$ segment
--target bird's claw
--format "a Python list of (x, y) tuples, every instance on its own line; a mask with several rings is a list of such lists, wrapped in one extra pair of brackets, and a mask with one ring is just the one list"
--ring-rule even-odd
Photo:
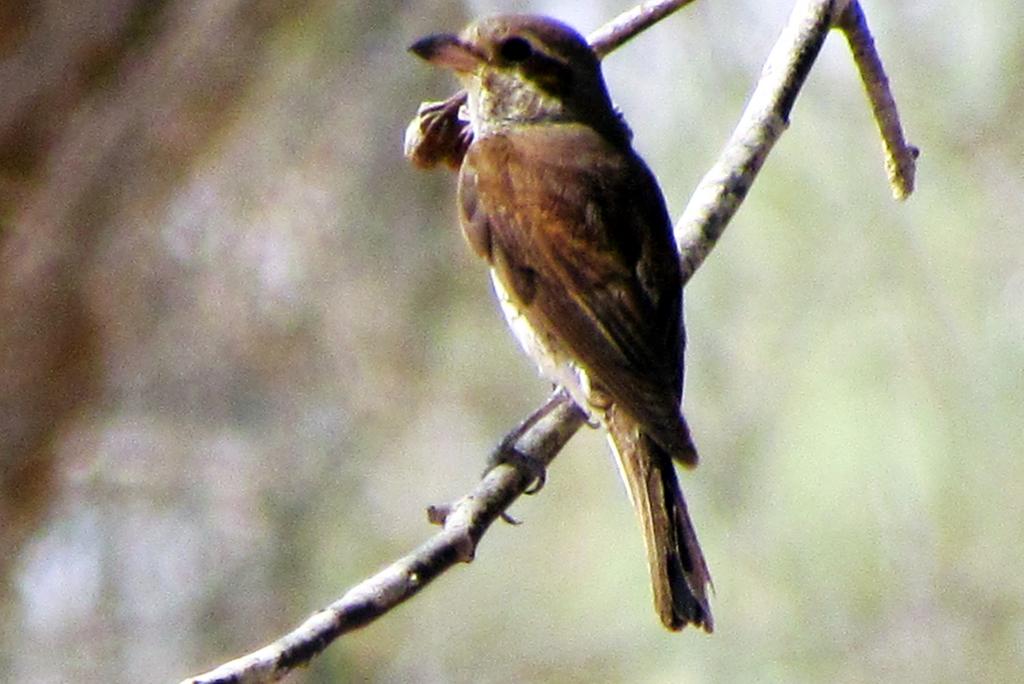
[(493, 451), (488, 459), (486, 472), (501, 464), (507, 464), (512, 466), (531, 477), (532, 483), (523, 493), (529, 495), (535, 494), (541, 490), (546, 482), (546, 466), (542, 460), (517, 448), (514, 439), (504, 441)]

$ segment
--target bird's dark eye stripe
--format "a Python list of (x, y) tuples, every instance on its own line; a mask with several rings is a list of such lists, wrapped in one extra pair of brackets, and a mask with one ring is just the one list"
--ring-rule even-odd
[(524, 61), (532, 55), (533, 51), (531, 44), (524, 38), (517, 36), (513, 36), (506, 39), (500, 44), (499, 51), (500, 55), (504, 60), (515, 63)]

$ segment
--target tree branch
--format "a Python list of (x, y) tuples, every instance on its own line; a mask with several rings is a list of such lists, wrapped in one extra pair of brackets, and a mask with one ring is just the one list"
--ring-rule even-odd
[(913, 191), (915, 178), (916, 161), (920, 151), (906, 142), (893, 96), (880, 58), (876, 50), (862, 10), (858, 2), (850, 2), (837, 18), (836, 25), (845, 35), (862, 79), (883, 140), (885, 151), (885, 164), (894, 198), (900, 200), (906, 199)]
[(629, 40), (659, 21), (694, 1), (692, 0), (661, 0), (644, 2), (636, 7), (621, 14), (587, 36), (588, 43), (599, 58), (603, 58)]
[(841, 0), (804, 0), (798, 2), (764, 66), (761, 77), (733, 133), (715, 164), (702, 179), (674, 229), (680, 249), (684, 285), (705, 260), (746, 195), (769, 152), (788, 126), (791, 110), (831, 27), (836, 26), (847, 36), (885, 142), (890, 180), (895, 195), (901, 200), (912, 191), (917, 148), (908, 147), (904, 140), (895, 105), (884, 71), (858, 2)]
[[(314, 614), (291, 632), (266, 647), (225, 664), (207, 673), (185, 680), (182, 684), (249, 683), (278, 681), (295, 668), (305, 664), (339, 636), (364, 626), (417, 593), (443, 572), (459, 562), (471, 562), (477, 544), (488, 528), (530, 485), (533, 475), (503, 463), (490, 470), (477, 486), (445, 512), (442, 530), (415, 550), (349, 590), (338, 600)], [(514, 446), (547, 466), (583, 423), (583, 414), (565, 393), (559, 392), (524, 422)]]
[[(835, 25), (845, 33), (861, 71), (887, 150), (887, 165), (898, 198), (912, 191), (915, 150), (904, 142), (893, 98), (858, 3), (854, 0), (803, 0), (798, 3), (768, 59), (756, 89), (717, 163), (704, 177), (676, 226), (685, 281), (701, 266), (746, 195), (771, 148), (787, 126), (792, 107), (829, 30)], [(408, 555), (363, 582), (272, 644), (182, 684), (275, 682), (323, 651), (337, 636), (362, 627), (422, 590), (429, 582), (456, 563), (470, 561), (486, 529), (531, 485), (532, 475), (503, 464), (492, 469), (474, 490), (439, 515), (444, 529)], [(469, 141), (465, 125), (457, 116), (466, 95), (462, 92), (442, 103), (424, 104), (406, 134), (406, 154), (417, 166), (433, 166), (442, 162), (457, 167)], [(505, 439), (523, 453), (547, 465), (583, 423), (583, 414), (564, 393), (557, 393)], [(646, 2), (592, 34), (590, 40), (601, 57), (690, 0)]]

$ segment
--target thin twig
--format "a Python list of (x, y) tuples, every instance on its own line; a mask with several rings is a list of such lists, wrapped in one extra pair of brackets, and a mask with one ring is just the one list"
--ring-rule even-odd
[[(769, 151), (786, 127), (792, 106), (831, 26), (836, 25), (844, 31), (857, 58), (893, 162), (894, 174), (908, 193), (913, 183), (913, 149), (903, 143), (892, 99), (858, 4), (850, 0), (801, 0), (768, 58), (758, 85), (720, 159), (702, 181), (675, 228), (680, 247), (684, 276), (687, 280), (703, 262), (743, 200)], [(276, 681), (323, 651), (337, 637), (367, 624), (412, 596), (454, 564), (471, 560), (478, 542), (493, 521), (530, 486), (533, 474), (502, 464), (491, 470), (474, 491), (446, 510), (443, 519), (444, 529), (416, 550), (355, 587), (287, 635), (259, 650), (182, 684)], [(547, 465), (583, 423), (582, 413), (563, 395), (558, 402), (540, 407), (525, 424), (531, 425), (514, 444), (517, 450)], [(467, 139), (445, 122), (425, 121), (440, 112), (452, 117), (459, 104), (456, 95), (444, 104), (425, 107), (410, 127), (406, 153), (423, 165), (461, 161), (461, 150)], [(646, 2), (592, 34), (593, 49), (603, 56), (651, 24), (692, 1)]]
[[(288, 634), (262, 649), (227, 663), (207, 673), (186, 680), (181, 684), (213, 684), (269, 682), (278, 681), (294, 668), (305, 664), (341, 635), (364, 626), (421, 591), (428, 583), (457, 563), (471, 561), (477, 545), (488, 528), (530, 484), (533, 476), (523, 470), (504, 464), (492, 469), (470, 493), (451, 506), (444, 518), (443, 530), (406, 556), (351, 589), (338, 600), (313, 615)], [(538, 415), (515, 444), (516, 448), (547, 466), (584, 422), (583, 414), (564, 392), (537, 411)]]
[(746, 195), (769, 152), (787, 127), (792, 107), (830, 28), (835, 25), (846, 35), (861, 73), (886, 147), (888, 172), (895, 197), (902, 199), (912, 191), (917, 150), (904, 142), (894, 99), (857, 0), (803, 0), (797, 4), (767, 60), (758, 83), (733, 133), (715, 164), (702, 179), (674, 228), (680, 251), (684, 284), (707, 257)]
[(657, 1), (644, 2), (631, 10), (625, 12), (588, 35), (587, 40), (598, 57), (602, 58), (641, 32), (674, 12), (691, 3), (694, 0), (661, 0)]
[(885, 151), (885, 166), (894, 198), (904, 200), (913, 192), (917, 158), (920, 150), (909, 144), (905, 139), (894, 99), (880, 58), (877, 52), (863, 12), (858, 1), (850, 2), (837, 18), (836, 27), (842, 31), (847, 40), (863, 82), (882, 137)]
[(760, 79), (733, 133), (716, 162), (699, 183), (675, 227), (675, 232), (680, 251), (684, 284), (705, 260), (745, 197), (768, 154), (788, 125), (790, 111), (832, 24), (833, 3), (827, 0), (798, 3), (764, 65)]

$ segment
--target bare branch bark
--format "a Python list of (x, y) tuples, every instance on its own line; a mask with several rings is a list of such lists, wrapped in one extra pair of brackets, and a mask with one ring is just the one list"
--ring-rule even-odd
[(763, 67), (761, 77), (733, 133), (716, 162), (699, 183), (674, 229), (680, 250), (684, 285), (707, 257), (748, 192), (770, 150), (788, 126), (790, 111), (815, 59), (819, 53), (832, 22), (833, 2), (819, 0), (798, 3)]
[(685, 6), (694, 0), (659, 0), (645, 2), (613, 19), (587, 36), (587, 40), (598, 57), (602, 58), (641, 32)]
[(859, 71), (883, 140), (885, 151), (885, 164), (894, 198), (898, 200), (906, 199), (913, 191), (915, 178), (916, 160), (920, 151), (905, 140), (895, 102), (880, 58), (877, 52), (863, 12), (858, 2), (850, 2), (837, 18), (836, 27), (844, 33)]
[(746, 195), (769, 152), (788, 126), (792, 107), (830, 28), (839, 27), (847, 37), (866, 87), (885, 144), (890, 181), (895, 197), (903, 200), (912, 190), (917, 150), (904, 142), (894, 99), (858, 2), (842, 0), (803, 0), (797, 4), (766, 62), (760, 79), (733, 133), (712, 169), (703, 177), (676, 225), (675, 232), (680, 249), (684, 283), (688, 281), (710, 252)]
[[(747, 193), (771, 148), (787, 127), (789, 113), (829, 30), (836, 25), (845, 32), (864, 78), (891, 159), (890, 166), (904, 197), (912, 188), (915, 151), (904, 142), (893, 100), (858, 3), (850, 0), (804, 0), (798, 3), (767, 61), (758, 85), (717, 163), (704, 178), (676, 226), (685, 280), (689, 279), (710, 252)], [(420, 591), (427, 583), (458, 562), (470, 562), (480, 539), (492, 522), (531, 485), (532, 475), (503, 464), (491, 470), (474, 490), (445, 511), (443, 530), (407, 556), (347, 592), (344, 596), (274, 643), (184, 683), (274, 682), (323, 651), (336, 637), (367, 624)], [(442, 161), (457, 167), (467, 139), (454, 119), (464, 94), (457, 94), (445, 102), (424, 105), (407, 132), (406, 153), (415, 164), (430, 167)], [(518, 450), (547, 465), (583, 423), (583, 415), (564, 394), (558, 394), (510, 434)], [(690, 0), (646, 2), (590, 35), (593, 46), (602, 56)]]
[[(294, 630), (266, 647), (225, 664), (207, 673), (185, 680), (183, 684), (243, 682), (248, 683), (278, 681), (294, 668), (305, 664), (339, 636), (366, 625), (417, 593), (439, 575), (457, 563), (471, 561), (478, 543), (488, 528), (531, 484), (532, 474), (503, 463), (490, 470), (475, 489), (444, 511), (443, 530), (413, 551), (351, 589), (335, 602), (314, 614)], [(583, 414), (565, 393), (559, 392), (524, 422), (522, 432), (514, 443), (516, 448), (536, 459), (546, 467), (584, 422)]]

